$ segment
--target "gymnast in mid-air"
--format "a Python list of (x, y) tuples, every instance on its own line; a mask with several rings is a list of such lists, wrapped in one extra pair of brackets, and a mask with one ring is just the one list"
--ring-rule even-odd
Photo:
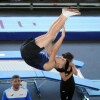
[[(62, 9), (62, 13), (59, 17), (51, 26), (49, 30), (46, 34), (39, 36), (35, 38), (30, 38), (28, 39), (22, 44), (20, 49), (22, 58), (23, 58), (26, 63), (31, 66), (41, 70), (45, 70), (48, 71), (53, 69), (54, 67), (57, 71), (61, 72), (65, 71), (65, 66), (69, 66), (69, 61), (67, 59), (57, 56), (56, 55), (62, 43), (65, 36), (65, 29), (64, 25), (66, 20), (71, 16), (76, 15), (80, 15), (80, 12), (77, 10), (64, 8)], [(51, 47), (52, 43), (57, 35), (57, 33), (62, 29), (61, 37), (58, 40), (54, 45), (52, 49), (51, 51)], [(44, 49), (45, 49), (45, 53), (40, 52)]]

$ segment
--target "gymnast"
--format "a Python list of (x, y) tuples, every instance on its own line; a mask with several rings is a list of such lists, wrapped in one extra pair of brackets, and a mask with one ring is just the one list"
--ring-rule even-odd
[(62, 54), (63, 58), (70, 60), (69, 61), (69, 66), (66, 66), (66, 70), (64, 72), (60, 72), (61, 77), (62, 79), (60, 85), (60, 90), (61, 100), (72, 100), (72, 99), (74, 92), (75, 88), (75, 84), (73, 76), (73, 74), (77, 75), (78, 72), (77, 71), (75, 66), (72, 61), (73, 61), (74, 56), (69, 52), (68, 52), (64, 54)]
[[(22, 44), (20, 49), (22, 58), (23, 58), (26, 63), (31, 66), (41, 70), (47, 70), (45, 71), (52, 70), (54, 68), (55, 68), (59, 71), (63, 71), (64, 68), (65, 70), (65, 65), (67, 65), (70, 63), (65, 59), (64, 59), (61, 57), (56, 57), (56, 55), (62, 43), (65, 36), (65, 29), (64, 25), (66, 20), (71, 16), (75, 15), (79, 15), (81, 13), (77, 10), (64, 8), (62, 9), (62, 13), (59, 17), (51, 26), (48, 32), (45, 34), (35, 38), (36, 39), (30, 38), (28, 39)], [(55, 44), (52, 49), (52, 51), (50, 51), (51, 49), (52, 42), (53, 42), (57, 34), (60, 30), (62, 27), (62, 32), (61, 36)], [(46, 52), (47, 53), (41, 53), (41, 52), (44, 48)]]

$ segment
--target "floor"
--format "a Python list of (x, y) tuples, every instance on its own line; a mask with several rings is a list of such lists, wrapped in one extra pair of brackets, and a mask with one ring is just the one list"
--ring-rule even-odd
[[(90, 79), (94, 80), (95, 79), (99, 80), (100, 78), (100, 67), (97, 65), (100, 65), (100, 60), (99, 62), (100, 57), (99, 53), (100, 49), (100, 41), (64, 41), (58, 53), (58, 55), (61, 55), (62, 52), (66, 52), (69, 51), (74, 54), (75, 58), (76, 59), (84, 62), (85, 64), (85, 66), (81, 69), (81, 73), (82, 72), (84, 77)], [(34, 86), (34, 84), (30, 83), (28, 84), (28, 88), (30, 92), (32, 99), (33, 100), (34, 100), (35, 97), (35, 100), (59, 100), (60, 98), (59, 87), (60, 83), (58, 82), (51, 81), (47, 80), (37, 80), (37, 84), (39, 85), (42, 97), (41, 95), (40, 99), (36, 94)], [(0, 49), (1, 51), (10, 50), (19, 50), (20, 46), (21, 45), (23, 41), (1, 41), (0, 44)], [(73, 98), (73, 100), (81, 100), (83, 96), (79, 93), (76, 90)], [(5, 84), (0, 84), (0, 87), (2, 87), (0, 93), (0, 99), (2, 96), (2, 92), (10, 86), (10, 84), (4, 85)], [(90, 97), (90, 100), (100, 100), (100, 97)], [(43, 84), (42, 86), (40, 85)]]

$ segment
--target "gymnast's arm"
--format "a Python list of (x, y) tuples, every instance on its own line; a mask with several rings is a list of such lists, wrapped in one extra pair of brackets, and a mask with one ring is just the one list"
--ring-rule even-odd
[(78, 74), (77, 70), (74, 63), (71, 62), (70, 65), (72, 68), (73, 74), (76, 75)]
[(60, 72), (60, 75), (63, 80), (63, 81), (67, 81), (73, 74), (73, 70), (69, 75), (67, 75), (63, 72)]
[(64, 81), (67, 81), (73, 74), (77, 75), (78, 73), (74, 63), (71, 62), (70, 65), (72, 68), (72, 72), (68, 75), (67, 76), (64, 72), (60, 73), (61, 76)]
[(52, 50), (49, 60), (45, 65), (44, 63), (44, 69), (46, 70), (50, 70), (55, 67), (56, 67), (55, 64), (55, 58), (56, 54), (58, 51), (60, 47), (65, 36), (65, 27), (63, 27), (62, 35), (61, 36), (57, 42), (55, 44), (52, 49)]

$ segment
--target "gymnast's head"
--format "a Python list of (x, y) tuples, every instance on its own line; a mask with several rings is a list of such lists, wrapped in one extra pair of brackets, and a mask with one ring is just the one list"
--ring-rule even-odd
[(18, 75), (14, 75), (13, 77), (12, 75), (12, 79), (11, 83), (13, 87), (13, 90), (17, 91), (19, 89), (21, 81), (20, 77)]
[(62, 57), (56, 57), (56, 61), (55, 59), (56, 64), (56, 68), (55, 69), (60, 72), (65, 72), (65, 69), (66, 71), (69, 65), (69, 61), (66, 57), (66, 59)]
[(62, 53), (62, 57), (56, 57), (56, 70), (60, 72), (65, 72), (68, 68), (71, 61), (72, 63), (72, 61), (74, 57), (70, 52), (68, 52), (63, 54)]

